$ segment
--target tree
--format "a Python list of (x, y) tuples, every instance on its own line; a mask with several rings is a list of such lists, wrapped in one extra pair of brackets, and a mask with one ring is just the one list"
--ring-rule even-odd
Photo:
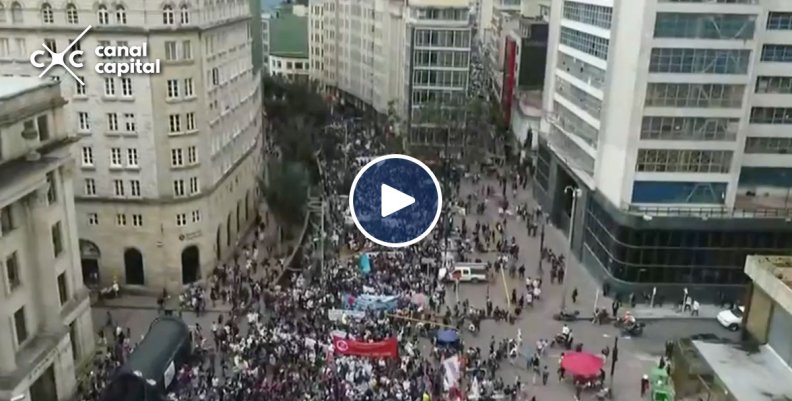
[(483, 158), (492, 138), (491, 107), (489, 102), (478, 97), (470, 96), (459, 96), (425, 103), (414, 116), (414, 123), (427, 124), (425, 128), (431, 137), (429, 142), (436, 147), (443, 149), (448, 148), (450, 153), (459, 153), (470, 159), (478, 159)]
[(259, 179), (260, 186), (268, 205), (283, 227), (292, 227), (299, 226), (304, 221), (308, 199), (308, 191), (310, 184), (309, 173), (303, 165), (293, 162), (276, 161), (270, 164), (268, 178), (266, 182), (263, 177)]

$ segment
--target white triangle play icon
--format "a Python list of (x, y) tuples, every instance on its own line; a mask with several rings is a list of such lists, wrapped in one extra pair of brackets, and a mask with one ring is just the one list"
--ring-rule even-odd
[(415, 203), (415, 198), (412, 197), (392, 187), (385, 184), (381, 184), (381, 217), (386, 217), (398, 211)]

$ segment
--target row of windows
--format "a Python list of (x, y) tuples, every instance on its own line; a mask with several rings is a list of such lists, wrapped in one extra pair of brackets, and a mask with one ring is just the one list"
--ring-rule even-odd
[(563, 17), (568, 19), (603, 28), (610, 30), (612, 18), (612, 8), (608, 7), (584, 3), (581, 3), (568, 0), (564, 2), (563, 13)]
[(689, 48), (653, 48), (651, 55), (649, 71), (656, 73), (694, 73), (717, 74), (747, 74), (751, 54), (751, 50), (732, 50)]
[(469, 53), (467, 50), (459, 51), (437, 50), (415, 50), (413, 62), (415, 66), (434, 66), (445, 67), (468, 68), (469, 57)]
[[(107, 25), (111, 23), (111, 15), (113, 18), (113, 22), (117, 24), (123, 25), (127, 24), (127, 15), (125, 7), (121, 5), (115, 6), (112, 13), (105, 5), (99, 5), (96, 13), (98, 25)], [(54, 24), (56, 21), (56, 14), (52, 6), (48, 3), (43, 3), (40, 8), (40, 13), (41, 19), (44, 24)], [(66, 5), (65, 10), (65, 22), (71, 25), (75, 25), (80, 24), (78, 8), (72, 3)], [(165, 5), (162, 9), (162, 22), (166, 25), (172, 25), (176, 23), (176, 13), (172, 5)], [(11, 22), (17, 24), (24, 23), (23, 17), (22, 8), (18, 2), (14, 2), (11, 6)], [(190, 10), (186, 4), (182, 4), (179, 8), (179, 24), (184, 25), (190, 24)], [(4, 7), (0, 2), (0, 22), (6, 22), (6, 12)]]
[(412, 105), (415, 106), (427, 103), (435, 103), (452, 104), (460, 102), (466, 92), (457, 90), (456, 91), (448, 90), (420, 89), (414, 89), (412, 93)]
[(792, 108), (774, 107), (753, 107), (751, 111), (750, 122), (758, 124), (792, 124)]
[[(107, 131), (113, 133), (120, 132), (135, 133), (137, 128), (135, 113), (124, 113), (119, 117), (119, 113), (106, 113), (105, 117), (107, 124)], [(88, 112), (77, 112), (78, 132), (89, 133), (92, 127), (91, 123), (92, 121)]]
[[(143, 227), (144, 223), (143, 215), (139, 214), (133, 214), (129, 215), (122, 213), (115, 214), (115, 225), (119, 227), (125, 227), (129, 225), (133, 227)], [(182, 227), (187, 225), (188, 221), (188, 213), (178, 213), (175, 217), (176, 226)], [(99, 213), (87, 213), (87, 221), (89, 225), (101, 225)], [(189, 215), (192, 223), (199, 223), (201, 220), (201, 210), (193, 210)]]
[(417, 86), (432, 86), (455, 87), (459, 87), (463, 88), (467, 86), (468, 71), (446, 70), (425, 70), (415, 69), (413, 72), (413, 83)]
[(646, 116), (642, 118), (641, 139), (648, 140), (679, 140), (702, 141), (732, 141), (736, 140), (740, 119), (724, 118), (683, 117), (661, 116)]
[(772, 62), (792, 62), (792, 45), (772, 44), (766, 44), (762, 46), (761, 61)]
[(658, 181), (637, 181), (633, 183), (632, 199), (632, 203), (639, 204), (724, 204), (728, 184), (721, 182), (680, 182)]
[(637, 157), (636, 170), (642, 172), (676, 172), (699, 173), (728, 173), (730, 169), (733, 152), (722, 150), (696, 150), (674, 149), (639, 149)]
[(597, 148), (598, 138), (598, 130), (594, 127), (590, 125), (564, 106), (557, 102), (554, 102), (554, 109), (557, 120), (557, 125), (563, 130), (580, 138), (593, 148)]
[(558, 54), (557, 65), (558, 69), (566, 72), (594, 87), (601, 90), (604, 86), (605, 80), (605, 71), (597, 67), (559, 51)]
[(419, 8), (414, 10), (416, 18), (423, 20), (457, 21), (467, 21), (469, 14), (469, 10), (464, 8)]
[(463, 48), (470, 48), (470, 30), (431, 30), (421, 29), (415, 31), (415, 46), (436, 47)]
[(767, 93), (788, 94), (792, 93), (792, 77), (776, 76), (758, 76), (755, 89), (755, 93)]
[(648, 83), (645, 105), (649, 107), (679, 107), (702, 108), (740, 108), (743, 100), (745, 85), (713, 84), (671, 83)]
[(792, 30), (792, 13), (788, 12), (770, 12), (768, 16), (766, 28), (769, 30)]
[(607, 60), (608, 54), (609, 40), (586, 33), (565, 27), (561, 27), (560, 36), (560, 43), (598, 58), (605, 60)]
[(747, 40), (754, 38), (756, 15), (750, 14), (708, 14), (686, 13), (658, 13), (655, 23), (654, 37), (659, 38), (717, 39), (736, 39)]
[[(113, 196), (119, 198), (129, 197), (134, 198), (139, 198), (142, 196), (140, 180), (128, 180), (128, 183), (120, 179), (114, 179), (112, 182)], [(85, 196), (97, 196), (97, 187), (96, 180), (92, 178), (85, 178), (83, 183), (84, 191), (83, 190)]]
[(745, 153), (760, 154), (792, 154), (792, 138), (788, 137), (747, 137), (745, 145)]
[(602, 107), (601, 101), (585, 91), (573, 85), (569, 82), (559, 77), (556, 79), (556, 92), (586, 112), (591, 116), (599, 120), (601, 115)]

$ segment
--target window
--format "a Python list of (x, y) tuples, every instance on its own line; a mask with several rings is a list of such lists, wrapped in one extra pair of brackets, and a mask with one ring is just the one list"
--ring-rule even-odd
[(557, 78), (556, 90), (557, 94), (561, 96), (583, 110), (592, 117), (599, 120), (601, 115), (602, 107), (601, 101), (587, 92), (573, 85), (572, 83), (561, 77)]
[(604, 60), (607, 60), (608, 55), (609, 41), (608, 39), (598, 37), (591, 34), (579, 31), (565, 27), (561, 27), (560, 36), (560, 44), (562, 44)]
[(792, 94), (792, 77), (778, 76), (758, 76), (754, 92), (759, 93)]
[(11, 17), (12, 23), (16, 24), (20, 24), (23, 23), (23, 12), (22, 7), (19, 2), (16, 1), (12, 3), (11, 8)]
[(98, 225), (99, 223), (98, 213), (88, 213), (88, 224), (91, 225)]
[(764, 44), (762, 50), (761, 57), (761, 61), (774, 62), (792, 62), (792, 45), (772, 44)]
[(192, 222), (194, 223), (196, 223), (200, 222), (201, 219), (201, 215), (200, 210), (195, 210), (191, 212)]
[(97, 17), (98, 15), (98, 20), (99, 24), (105, 25), (109, 23), (109, 14), (107, 9), (104, 5), (100, 5), (98, 8)]
[(15, 227), (12, 212), (11, 206), (10, 205), (4, 208), (0, 208), (0, 234), (7, 233), (11, 232)]
[(172, 167), (179, 167), (184, 166), (183, 153), (181, 148), (176, 148), (171, 150), (171, 157)]
[(121, 148), (111, 148), (111, 159), (110, 163), (111, 167), (121, 167), (122, 165), (122, 153)]
[(117, 113), (108, 113), (107, 115), (108, 127), (108, 131), (113, 132), (117, 132), (118, 130), (118, 117)]
[(769, 12), (767, 20), (767, 24), (766, 26), (768, 30), (792, 30), (792, 12)]
[(19, 345), (25, 342), (28, 338), (29, 333), (28, 332), (25, 311), (23, 306), (18, 309), (13, 315), (14, 321), (15, 331), (17, 343)]
[(142, 227), (143, 225), (143, 216), (140, 214), (133, 214), (132, 217), (132, 225), (135, 227)]
[(792, 108), (772, 107), (753, 107), (751, 111), (750, 122), (756, 124), (792, 124)]
[(167, 5), (163, 7), (163, 11), (162, 15), (163, 19), (163, 24), (167, 25), (171, 25), (174, 24), (174, 12), (172, 6), (168, 5)]
[(116, 225), (119, 226), (126, 226), (127, 222), (126, 221), (126, 215), (124, 214), (116, 214)]
[(138, 180), (130, 180), (130, 195), (133, 197), (140, 197), (141, 195), (141, 188), (140, 181)]
[(4, 23), (7, 22), (6, 15), (6, 10), (5, 6), (1, 3), (0, 4), (0, 23)]
[(136, 148), (128, 148), (127, 151), (127, 166), (130, 167), (139, 167), (139, 161), (138, 152)]
[(180, 213), (176, 215), (176, 224), (179, 228), (180, 227), (186, 226), (187, 222), (187, 215), (184, 213)]
[(636, 167), (636, 171), (647, 172), (676, 172), (699, 173), (711, 173), (724, 174), (729, 172), (731, 164), (733, 152), (722, 150), (697, 150), (675, 149), (639, 149), (637, 157)]
[(192, 131), (196, 130), (195, 116), (195, 112), (188, 112), (190, 113), (186, 113), (185, 118), (186, 116), (186, 131)]
[(189, 9), (187, 5), (181, 5), (180, 8), (180, 22), (182, 25), (186, 25), (190, 23), (190, 13)]
[(113, 180), (114, 195), (117, 197), (123, 197), (125, 192), (124, 189), (124, 185), (122, 180)]
[(179, 179), (181, 180), (177, 180), (173, 181), (174, 196), (178, 197), (182, 197), (186, 195), (185, 190), (184, 180)]
[(122, 96), (126, 97), (130, 97), (133, 96), (132, 79), (127, 77), (121, 78), (121, 80)]
[(57, 44), (55, 40), (56, 39), (46, 38), (42, 41), (44, 42), (44, 46), (51, 50), (53, 53), (57, 53)]
[(215, 68), (212, 68), (210, 73), (211, 75), (211, 81), (213, 86), (215, 86), (219, 85), (220, 81), (219, 76), (219, 72), (218, 68), (214, 67)]
[(170, 79), (172, 80), (167, 80), (167, 98), (170, 99), (178, 98), (179, 96), (179, 91), (178, 80), (174, 79)]
[(191, 42), (187, 40), (182, 42), (182, 55), (181, 59), (186, 60), (191, 60), (192, 58), (192, 53)]
[(46, 3), (44, 3), (41, 7), (41, 14), (43, 23), (47, 24), (51, 24), (54, 23), (54, 17), (52, 8), (50, 4)]
[(193, 82), (192, 78), (188, 78), (184, 79), (184, 97), (189, 98), (194, 96), (194, 91)]
[(756, 154), (792, 154), (792, 138), (784, 137), (748, 137), (746, 140), (745, 149), (745, 153)]
[(60, 222), (56, 222), (51, 228), (51, 233), (53, 249), (54, 255), (56, 258), (62, 254), (64, 249), (63, 248), (63, 242), (61, 224)]
[(670, 83), (648, 83), (645, 102), (646, 107), (677, 107), (700, 108), (741, 108), (746, 85), (714, 84)]
[(86, 196), (95, 196), (96, 194), (96, 187), (95, 180), (92, 178), (86, 178), (84, 181), (84, 191)]
[(177, 114), (172, 114), (174, 115), (169, 115), (169, 132), (172, 133), (176, 133), (181, 132), (181, 116)]
[(104, 81), (104, 92), (105, 96), (115, 96), (115, 78), (105, 78)]
[(736, 140), (739, 123), (739, 119), (731, 118), (719, 118), (656, 116), (643, 116), (640, 138), (644, 140), (683, 140), (706, 141), (732, 141)]
[(69, 297), (68, 294), (66, 275), (65, 272), (58, 275), (57, 279), (57, 283), (60, 302), (61, 305), (65, 304), (68, 300)]
[(723, 14), (701, 13), (670, 13), (662, 12), (657, 14), (654, 32), (654, 38), (716, 39), (735, 40), (748, 40), (754, 38), (756, 15), (750, 14)]
[(606, 29), (610, 29), (612, 17), (612, 8), (610, 7), (588, 4), (580, 3), (572, 1), (564, 1), (563, 12), (563, 17), (571, 20), (576, 21)]
[(12, 291), (19, 287), (21, 284), (20, 269), (19, 271), (18, 257), (16, 252), (12, 252), (8, 257), (7, 255), (5, 262), (5, 266), (6, 276), (8, 280), (9, 288)]
[(82, 166), (87, 167), (93, 167), (94, 165), (94, 160), (92, 147), (88, 146), (85, 146), (81, 148), (81, 154)]
[(165, 59), (171, 61), (176, 60), (178, 59), (177, 52), (177, 45), (175, 41), (167, 41), (164, 43), (165, 47)]
[(50, 205), (56, 203), (58, 199), (58, 195), (57, 182), (55, 179), (55, 172), (51, 172), (46, 174), (47, 190), (47, 200)]
[(191, 177), (189, 180), (189, 186), (190, 194), (196, 194), (200, 192), (199, 181), (197, 177)]
[(187, 149), (187, 163), (191, 165), (197, 163), (198, 159), (196, 146), (189, 146)]
[(43, 142), (49, 139), (50, 135), (48, 125), (48, 119), (47, 115), (41, 115), (36, 118), (36, 129), (38, 133), (39, 141)]
[(79, 23), (79, 18), (77, 9), (75, 5), (73, 4), (68, 4), (66, 7), (66, 15), (67, 23), (70, 24), (74, 25)]
[(75, 94), (79, 96), (85, 96), (86, 94), (86, 86), (79, 83), (81, 82), (85, 83), (85, 77), (83, 76), (78, 76), (78, 82), (75, 82), (76, 87), (75, 90)]
[(567, 108), (556, 101), (553, 106), (556, 113), (557, 120), (556, 124), (558, 128), (568, 133), (576, 136), (586, 142), (591, 147), (596, 148), (598, 143), (598, 137), (599, 131), (594, 127)]
[(653, 48), (651, 55), (649, 71), (659, 73), (692, 73), (715, 74), (746, 74), (750, 60), (751, 50), (706, 49), (702, 48)]
[(79, 130), (84, 131), (89, 131), (90, 129), (90, 125), (89, 114), (86, 112), (78, 112), (78, 126)]
[(135, 132), (136, 130), (136, 124), (135, 115), (132, 113), (125, 113), (124, 115), (124, 119), (125, 131), (128, 132)]
[(16, 54), (20, 57), (27, 57), (29, 54), (26, 47), (26, 38), (16, 38), (15, 40), (16, 50)]
[(127, 18), (126, 11), (124, 7), (120, 5), (118, 5), (115, 10), (116, 12), (116, 23), (124, 25), (127, 23)]

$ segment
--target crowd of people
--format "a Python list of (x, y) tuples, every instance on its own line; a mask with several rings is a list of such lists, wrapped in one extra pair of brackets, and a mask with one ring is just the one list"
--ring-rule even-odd
[[(261, 240), (266, 221), (259, 219), (252, 242), (243, 246), (232, 260), (217, 267), (205, 283), (191, 287), (177, 296), (177, 314), (201, 314), (220, 305), (229, 306), (229, 311), (218, 315), (209, 328), (193, 325), (195, 356), (177, 372), (170, 400), (230, 401), (297, 400), (365, 401), (463, 399), (493, 399), (494, 394), (509, 399), (535, 400), (525, 382), (504, 380), (498, 372), (503, 362), (525, 366), (535, 372), (534, 380), (547, 384), (548, 363), (544, 355), (550, 340), (540, 340), (535, 347), (524, 347), (521, 329), (510, 328), (517, 336), (499, 341), (492, 339), (488, 350), (466, 346), (461, 338), (446, 344), (438, 343), (437, 331), (449, 329), (477, 331), (481, 319), (505, 318), (513, 323), (522, 310), (542, 300), (542, 275), (527, 274), (525, 265), (518, 266), (519, 243), (504, 230), (508, 224), (523, 224), (535, 234), (541, 212), (515, 202), (517, 186), (525, 185), (527, 177), (518, 173), (512, 179), (498, 168), (463, 172), (456, 176), (446, 213), (457, 208), (447, 225), (457, 261), (470, 261), (478, 251), (496, 252), (495, 261), (486, 264), (491, 275), (503, 268), (520, 277), (526, 284), (512, 290), (508, 310), (494, 305), (488, 295), (485, 305), (471, 305), (467, 299), (448, 305), (445, 278), (438, 276), (447, 244), (441, 224), (430, 238), (398, 251), (375, 248), (350, 224), (343, 185), (351, 162), (386, 153), (383, 137), (364, 124), (350, 124), (340, 120), (324, 133), (336, 136), (347, 160), (321, 160), (326, 237), (316, 231), (308, 243), (326, 242), (326, 247), (312, 246), (302, 256), (302, 272), (289, 274), (282, 261), (266, 259)], [(86, 401), (100, 400), (101, 391), (114, 371), (134, 349), (134, 340), (122, 329), (117, 327), (108, 312), (108, 348), (80, 391)], [(395, 340), (399, 349), (396, 357), (350, 356), (341, 351), (351, 343), (383, 344)], [(473, 201), (477, 198), (489, 202), (500, 191), (500, 221), (468, 223), (464, 216), (484, 213)], [(481, 197), (459, 195), (459, 180), (481, 181), (482, 176), (492, 175), (497, 186), (480, 184)], [(544, 258), (552, 263), (553, 281), (563, 281), (563, 262), (546, 249)], [(355, 312), (354, 304), (363, 299), (377, 299), (389, 305)], [(371, 257), (371, 272), (362, 272), (357, 259), (364, 252)], [(165, 292), (160, 296), (160, 307), (164, 311), (171, 296)], [(449, 374), (452, 368), (461, 368), (462, 374)], [(523, 348), (533, 349), (525, 356)], [(516, 361), (524, 356), (527, 363)]]

